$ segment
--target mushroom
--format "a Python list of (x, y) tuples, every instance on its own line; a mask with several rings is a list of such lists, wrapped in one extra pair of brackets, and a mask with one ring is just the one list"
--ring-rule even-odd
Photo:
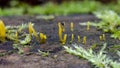
[(1, 19), (0, 22), (0, 41), (4, 42), (6, 37), (6, 29), (3, 21)]
[(38, 37), (37, 33), (33, 27), (33, 25), (30, 21), (29, 26), (29, 33), (31, 37), (33, 32), (33, 34), (36, 38), (38, 41)]

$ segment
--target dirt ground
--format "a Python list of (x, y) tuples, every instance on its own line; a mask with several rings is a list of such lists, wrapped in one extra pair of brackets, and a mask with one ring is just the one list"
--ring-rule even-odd
[[(27, 53), (20, 55), (15, 52), (13, 52), (14, 50), (12, 46), (13, 42), (9, 41), (8, 41), (4, 43), (0, 43), (0, 53), (7, 53), (7, 55), (1, 56), (0, 59), (0, 68), (92, 68), (93, 65), (89, 62), (86, 60), (82, 58), (80, 58), (76, 56), (71, 55), (65, 52), (63, 47), (62, 46), (60, 42), (59, 44), (58, 29), (58, 25), (57, 27), (58, 22), (65, 22), (65, 33), (68, 34), (67, 38), (67, 42), (65, 46), (70, 46), (71, 34), (75, 34), (75, 39), (73, 42), (73, 43), (77, 43), (79, 45), (85, 47), (83, 48), (88, 48), (92, 45), (94, 44), (101, 45), (105, 42), (107, 42), (109, 46), (106, 48), (108, 48), (114, 44), (118, 44), (119, 42), (119, 40), (115, 40), (111, 38), (110, 39), (110, 34), (106, 33), (105, 33), (107, 41), (101, 41), (99, 40), (99, 36), (103, 34), (103, 32), (94, 27), (90, 27), (90, 30), (88, 31), (86, 30), (86, 26), (80, 26), (79, 23), (87, 22), (89, 21), (93, 21), (95, 22), (100, 21), (94, 15), (90, 14), (80, 14), (82, 15), (78, 15), (60, 16), (55, 16), (55, 18), (53, 19), (47, 20), (40, 18), (39, 19), (37, 14), (37, 16), (14, 16), (4, 17), (0, 17), (1, 21), (2, 19), (6, 25), (19, 25), (23, 23), (27, 23), (30, 22), (35, 23), (34, 27), (36, 31), (45, 33), (47, 36), (47, 43), (43, 44), (34, 43), (37, 41), (33, 40), (32, 41), (30, 45), (32, 47), (29, 52), (30, 52), (29, 54)], [(82, 40), (83, 36), (85, 36), (87, 37), (87, 41), (86, 45), (85, 45), (81, 43), (82, 41), (79, 44), (77, 41), (77, 36), (80, 35)], [(50, 54), (46, 57), (39, 55), (37, 51), (39, 49), (45, 52), (49, 51)], [(74, 24), (74, 31), (72, 32), (70, 30), (70, 23), (73, 22)], [(96, 47), (96, 51), (98, 51), (100, 46), (97, 49)], [(111, 54), (112, 56), (112, 53)]]

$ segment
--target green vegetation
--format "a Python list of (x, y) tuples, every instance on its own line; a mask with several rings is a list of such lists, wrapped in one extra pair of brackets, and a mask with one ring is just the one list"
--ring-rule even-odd
[(113, 11), (102, 11), (100, 12), (96, 12), (95, 14), (97, 17), (101, 19), (101, 21), (97, 24), (95, 25), (100, 29), (101, 29), (105, 32), (110, 32), (111, 33), (111, 37), (115, 38), (116, 39), (120, 39), (120, 33), (119, 35), (120, 31), (119, 27), (120, 25), (120, 18), (118, 14)]
[[(106, 45), (107, 44), (104, 44), (100, 51), (98, 53), (94, 52), (91, 48), (86, 50), (87, 49), (85, 49), (82, 47), (75, 44), (74, 43), (73, 48), (71, 46), (70, 48), (66, 46), (64, 46), (64, 47), (66, 51), (67, 52), (74, 55), (81, 57), (86, 59), (98, 68), (112, 68), (110, 67), (115, 68), (119, 68), (120, 67), (120, 63), (116, 61), (113, 60), (109, 57), (108, 56), (105, 52), (104, 49), (105, 51)], [(118, 50), (117, 54), (120, 56), (120, 52)]]
[[(1, 25), (0, 29), (0, 33), (1, 31), (0, 36), (0, 42), (12, 41), (13, 43), (13, 48), (17, 50), (18, 50), (19, 55), (20, 54), (22, 54), (26, 51), (23, 50), (28, 50), (30, 46), (30, 43), (35, 36), (37, 42), (41, 44), (46, 43), (47, 36), (45, 34), (41, 33), (40, 34), (42, 35), (38, 36), (38, 34), (33, 27), (33, 24), (31, 23), (27, 24), (29, 25), (25, 24), (24, 24), (16, 26), (5, 26), (3, 21), (1, 19), (0, 21), (0, 27)], [(26, 28), (27, 30), (29, 28), (28, 32), (29, 30), (29, 33), (25, 32)]]
[(90, 13), (94, 12), (98, 10), (104, 10), (108, 9), (109, 10), (113, 10), (117, 12), (118, 13), (120, 13), (119, 10), (120, 12), (119, 5), (120, 7), (120, 2), (119, 0), (117, 4), (115, 4), (111, 3), (106, 5), (104, 4), (102, 4), (98, 2), (93, 0), (94, 1), (86, 0), (84, 1), (71, 1), (68, 3), (69, 2), (64, 2), (60, 4), (56, 4), (51, 2), (49, 2), (43, 5), (37, 6), (30, 6), (26, 4), (20, 3), (20, 4), (16, 1), (11, 2), (11, 7), (9, 8), (0, 9), (0, 14), (1, 16), (16, 15), (20, 15), (27, 14), (31, 15), (38, 14), (43, 14), (52, 15), (50, 14), (57, 15), (62, 15), (73, 14), (86, 13)]
[(38, 50), (38, 53), (44, 57), (45, 57), (49, 56), (49, 52), (44, 52), (40, 50)]
[[(102, 11), (94, 12), (94, 13), (96, 16), (97, 17), (102, 20), (98, 21), (100, 22), (94, 23), (96, 22), (91, 22), (90, 25), (95, 26), (99, 29), (103, 31), (104, 32), (111, 33), (111, 37), (115, 39), (119, 39), (120, 41), (120, 26), (119, 28), (120, 24), (120, 16), (115, 12), (111, 10), (104, 10), (106, 11)], [(87, 23), (79, 23), (79, 24), (84, 26), (85, 24), (87, 27)], [(103, 40), (105, 40), (105, 36), (103, 33), (102, 37), (103, 35)]]

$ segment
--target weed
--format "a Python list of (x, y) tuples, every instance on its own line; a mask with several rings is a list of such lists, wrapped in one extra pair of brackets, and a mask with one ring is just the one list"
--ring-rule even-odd
[(104, 44), (104, 45), (98, 53), (96, 53), (91, 49), (89, 49), (87, 50), (82, 47), (75, 44), (72, 46), (75, 48), (71, 48), (70, 46), (70, 48), (66, 46), (62, 46), (65, 48), (65, 51), (71, 54), (81, 57), (86, 59), (98, 68), (112, 68), (110, 67), (115, 68), (119, 68), (120, 67), (120, 63), (119, 63), (116, 61), (114, 61), (107, 56), (108, 55), (104, 53), (104, 49), (106, 48), (106, 44)]
[(40, 50), (38, 50), (38, 53), (44, 57), (45, 57), (49, 56), (49, 52), (44, 52)]

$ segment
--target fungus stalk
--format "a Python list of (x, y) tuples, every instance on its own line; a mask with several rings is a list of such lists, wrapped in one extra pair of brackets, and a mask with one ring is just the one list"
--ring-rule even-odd
[(72, 34), (71, 37), (71, 42), (75, 41), (74, 40), (74, 34)]
[(91, 30), (90, 29), (90, 22), (87, 22), (87, 31)]
[(103, 38), (100, 34), (99, 38), (101, 42), (103, 39)]
[(103, 39), (105, 42), (106, 39), (105, 34), (102, 34)]
[(33, 29), (33, 25), (30, 21), (29, 26), (29, 33), (31, 37), (32, 35), (33, 34), (36, 38), (38, 41), (38, 36), (34, 28)]
[(17, 43), (18, 41), (18, 32), (15, 33), (16, 41)]
[(78, 42), (80, 42), (80, 36), (78, 34)]
[(62, 41), (62, 33), (63, 31), (60, 23), (58, 23), (58, 33), (60, 41), (61, 43)]
[(70, 24), (70, 27), (71, 31), (74, 31), (74, 25), (72, 21)]
[(46, 43), (46, 39), (47, 39), (46, 35), (42, 33), (40, 33), (40, 43)]
[(3, 21), (1, 19), (0, 21), (0, 41), (4, 42), (5, 41), (6, 33), (6, 29)]
[(67, 34), (64, 34), (64, 39), (63, 37), (62, 44), (64, 45), (66, 42), (67, 38)]
[(86, 44), (86, 38), (88, 37), (84, 36), (83, 38), (83, 42), (81, 43)]

